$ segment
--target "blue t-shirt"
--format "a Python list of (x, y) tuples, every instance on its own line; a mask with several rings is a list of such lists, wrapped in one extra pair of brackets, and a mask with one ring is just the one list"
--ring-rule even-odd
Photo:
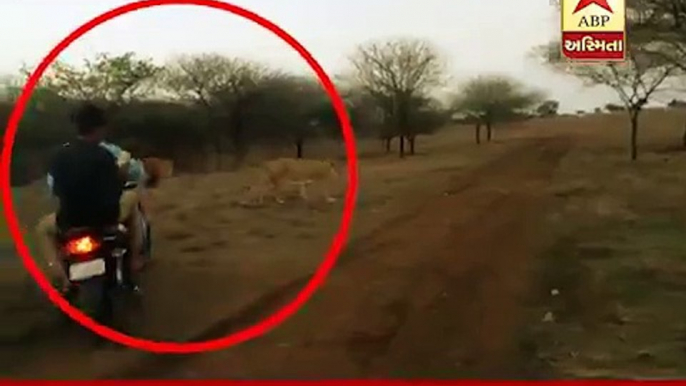
[[(146, 178), (146, 174), (144, 169), (143, 164), (140, 160), (132, 158), (129, 165), (127, 178), (128, 182), (138, 182), (142, 181)], [(114, 144), (102, 141), (99, 145), (107, 149), (117, 160), (124, 150), (118, 146)], [(52, 176), (48, 173), (47, 178), (47, 183), (51, 192), (53, 191), (53, 187), (54, 181)]]

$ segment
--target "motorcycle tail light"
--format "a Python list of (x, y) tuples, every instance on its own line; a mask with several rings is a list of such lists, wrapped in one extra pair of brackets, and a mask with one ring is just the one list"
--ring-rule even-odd
[(73, 256), (78, 257), (82, 257), (91, 254), (99, 248), (100, 244), (97, 240), (92, 237), (87, 235), (80, 237), (74, 239), (68, 240), (64, 247), (67, 254)]

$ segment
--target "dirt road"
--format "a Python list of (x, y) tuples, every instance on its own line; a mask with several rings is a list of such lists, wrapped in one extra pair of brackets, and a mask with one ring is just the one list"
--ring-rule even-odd
[[(445, 190), (426, 198), (423, 208), (414, 213), (407, 213), (350, 247), (326, 285), (299, 314), (266, 337), (221, 352), (189, 357), (148, 357), (125, 374), (109, 374), (114, 377), (256, 378), (417, 377), (451, 378), (469, 376), (545, 376), (519, 337), (523, 315), (522, 308), (530, 288), (530, 265), (541, 244), (537, 238), (547, 203), (542, 188), (570, 144), (566, 139), (540, 139), (530, 141), (467, 176), (451, 181)], [(263, 311), (291, 297), (301, 283), (297, 283), (263, 300)], [(207, 338), (235, 326), (225, 322), (197, 338)]]
[[(424, 377), (434, 378), (523, 376), (528, 378), (546, 375), (521, 335), (526, 300), (534, 280), (529, 275), (536, 255), (542, 247), (541, 228), (550, 201), (544, 189), (558, 163), (570, 147), (570, 140), (562, 138), (512, 139), (503, 154), (466, 174), (448, 170), (439, 184), (427, 182), (419, 204), (415, 201), (401, 208), (378, 229), (352, 241), (323, 289), (293, 318), (263, 338), (220, 352), (193, 356), (158, 356), (117, 348), (94, 348), (77, 334), (55, 327), (13, 343), (3, 342), (3, 350), (7, 372), (19, 377), (190, 378), (285, 378)], [(190, 338), (194, 341), (213, 338), (239, 329), (268, 314), (295, 295), (310, 276), (297, 274), (253, 298), (240, 295), (239, 288), (257, 288), (249, 276), (241, 277), (241, 272), (215, 272), (217, 285), (206, 271), (159, 268), (155, 288), (150, 288), (150, 299), (166, 295), (178, 283), (202, 282), (206, 292), (193, 292), (197, 289), (185, 286), (165, 310), (144, 323), (147, 332), (177, 331), (183, 323), (168, 318), (170, 314), (200, 326), (203, 321), (217, 320)], [(205, 302), (212, 315), (178, 315), (178, 305), (193, 300)], [(235, 283), (230, 297), (221, 297), (228, 281)], [(245, 299), (242, 306), (230, 299)], [(200, 298), (209, 291), (216, 296)]]
[[(239, 379), (406, 378), (628, 378), (683, 377), (686, 367), (683, 352), (685, 314), (673, 306), (686, 298), (683, 237), (686, 233), (684, 183), (685, 152), (664, 152), (664, 144), (678, 137), (681, 125), (666, 126), (658, 114), (652, 127), (665, 130), (645, 139), (641, 162), (628, 162), (624, 150), (625, 117), (600, 115), (582, 123), (576, 117), (536, 122), (498, 137), (496, 142), (475, 146), (470, 132), (447, 132), (432, 136), (415, 156), (400, 160), (372, 147), (361, 158), (361, 187), (351, 241), (325, 285), (296, 316), (264, 337), (220, 352), (193, 356), (157, 356), (116, 346), (93, 346), (84, 331), (70, 323), (53, 323), (58, 314), (35, 288), (16, 259), (0, 259), (0, 376), (15, 378), (69, 379), (118, 378), (227, 378)], [(181, 176), (168, 180), (155, 201), (160, 209), (155, 228), (156, 263), (148, 271), (143, 319), (124, 331), (150, 339), (196, 341), (226, 335), (259, 320), (292, 298), (310, 277), (338, 224), (340, 205), (308, 205), (298, 201), (249, 209), (233, 205), (249, 175), (244, 172)], [(23, 209), (35, 208), (44, 194), (38, 188), (22, 189)], [(26, 225), (36, 219), (27, 210)]]

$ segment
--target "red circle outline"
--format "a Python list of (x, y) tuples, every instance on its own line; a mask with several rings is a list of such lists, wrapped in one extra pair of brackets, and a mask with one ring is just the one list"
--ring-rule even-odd
[[(73, 319), (103, 337), (129, 347), (150, 352), (187, 354), (218, 350), (255, 338), (273, 329), (295, 313), (325, 281), (342, 250), (348, 237), (356, 200), (358, 181), (357, 161), (354, 134), (344, 103), (335, 86), (318, 62), (313, 57), (296, 39), (272, 22), (252, 12), (238, 6), (214, 0), (142, 0), (120, 6), (90, 20), (78, 28), (57, 44), (47, 55), (30, 76), (11, 114), (4, 138), (4, 144), (0, 161), (2, 200), (9, 229), (14, 242), (26, 268), (52, 302)], [(315, 72), (331, 101), (341, 124), (346, 149), (348, 180), (340, 226), (323, 261), (308, 282), (292, 301), (261, 321), (247, 328), (222, 338), (200, 342), (177, 343), (152, 341), (127, 335), (96, 322), (71, 305), (55, 290), (32, 258), (29, 250), (23, 239), (18, 219), (14, 209), (10, 179), (10, 168), (13, 146), (17, 129), (30, 97), (40, 78), (52, 62), (73, 42), (97, 26), (124, 14), (161, 5), (196, 5), (227, 11), (251, 21), (271, 31), (297, 51)]]

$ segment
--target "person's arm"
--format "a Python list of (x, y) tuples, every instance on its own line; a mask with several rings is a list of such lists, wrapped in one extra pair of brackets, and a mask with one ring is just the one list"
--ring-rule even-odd
[(58, 197), (59, 196), (61, 180), (63, 174), (61, 158), (62, 158), (62, 151), (56, 153), (51, 160), (46, 180), (49, 190), (50, 195), (54, 197)]
[(119, 169), (120, 177), (125, 182), (131, 181), (131, 165), (133, 161), (130, 153), (122, 150), (116, 160), (117, 165)]
[(54, 180), (53, 176), (49, 173), (48, 172), (46, 180), (48, 187), (49, 193), (51, 196), (55, 196), (54, 189)]
[(139, 185), (143, 185), (147, 177), (142, 161), (137, 159), (132, 159), (129, 164), (128, 175), (128, 180), (138, 183)]
[(110, 152), (103, 152), (101, 163), (102, 175), (102, 181), (107, 195), (108, 193), (108, 199), (118, 203), (122, 193), (123, 185), (120, 175), (120, 170), (114, 157)]
[(130, 152), (125, 151), (120, 147), (112, 143), (106, 142), (101, 142), (100, 146), (108, 150), (116, 160), (116, 163), (119, 169), (119, 173), (120, 179), (126, 182), (130, 180), (131, 173), (131, 164), (132, 160)]

